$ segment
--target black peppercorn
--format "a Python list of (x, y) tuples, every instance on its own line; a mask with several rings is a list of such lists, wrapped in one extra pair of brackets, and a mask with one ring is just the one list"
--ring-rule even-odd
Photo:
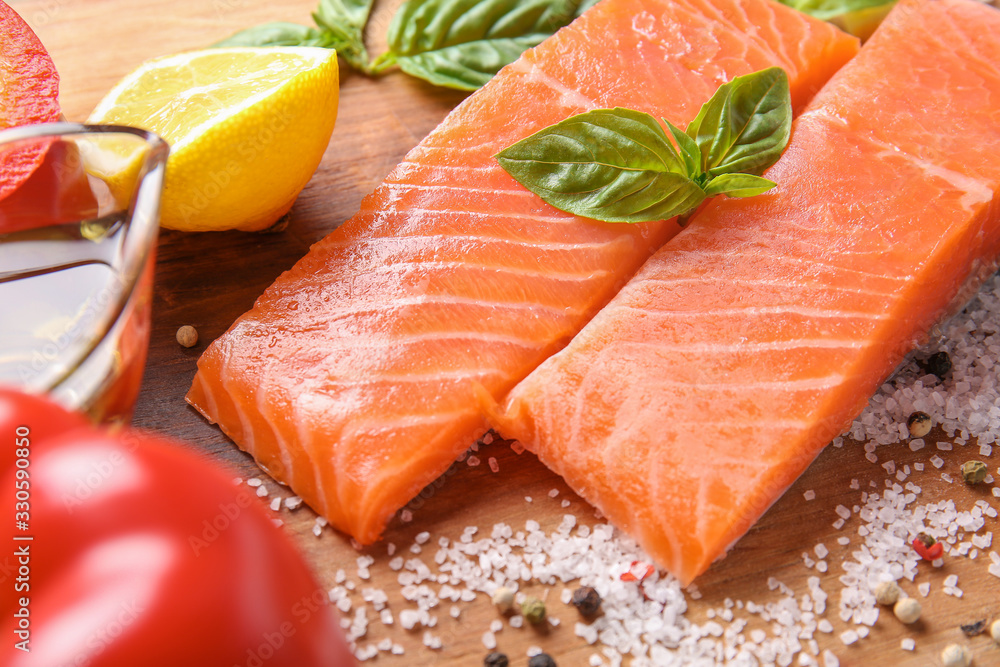
[(594, 588), (587, 586), (576, 588), (573, 593), (571, 601), (583, 616), (591, 616), (597, 613), (601, 605), (602, 600), (600, 596)]
[(940, 351), (931, 355), (924, 364), (925, 371), (934, 375), (940, 380), (944, 380), (946, 375), (952, 370), (952, 362), (949, 355), (946, 351)]
[(556, 667), (556, 662), (549, 654), (543, 653), (539, 653), (529, 659), (528, 663), (528, 667)]
[(498, 652), (490, 652), (485, 658), (483, 663), (485, 667), (508, 667), (509, 663), (508, 657), (504, 653)]
[(986, 618), (969, 624), (964, 624), (960, 626), (961, 631), (967, 636), (972, 637), (981, 634), (985, 631), (987, 624)]

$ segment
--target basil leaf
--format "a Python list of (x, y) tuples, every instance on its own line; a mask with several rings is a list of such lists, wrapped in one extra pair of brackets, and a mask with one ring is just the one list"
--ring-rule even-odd
[(779, 0), (784, 4), (822, 20), (828, 20), (847, 14), (894, 3), (896, 0)]
[(323, 37), (317, 29), (293, 23), (281, 22), (272, 22), (253, 27), (237, 32), (228, 38), (214, 44), (213, 47), (272, 46), (326, 46)]
[(700, 166), (701, 160), (701, 154), (697, 143), (689, 136), (684, 132), (665, 119), (662, 119), (670, 131), (680, 150), (680, 154), (684, 161), (688, 174), (694, 177), (702, 171)]
[(524, 50), (536, 45), (573, 19), (581, 5), (581, 0), (407, 0), (394, 15), (388, 33), (389, 55), (376, 60), (379, 67), (394, 62), (407, 73), (439, 85), (472, 91), (484, 84), (502, 67), (517, 59)]
[(727, 173), (741, 172), (759, 175), (778, 159), (787, 144), (790, 134), (792, 115), (789, 88), (787, 76), (782, 69), (775, 67), (736, 78), (720, 87), (687, 128), (687, 133), (697, 144), (702, 155), (701, 170), (711, 176)]
[(573, 214), (611, 222), (635, 222), (667, 219), (692, 210), (705, 199), (705, 192), (689, 177), (686, 166), (656, 120), (648, 114), (628, 109), (618, 108), (592, 111), (574, 116), (537, 132), (498, 153), (496, 157), (503, 168), (523, 185), (556, 208)]
[(369, 56), (364, 44), (363, 34), (372, 6), (373, 0), (321, 0), (317, 10), (312, 15), (313, 19), (327, 36), (332, 46), (344, 60), (353, 67), (361, 71), (367, 71), (370, 66)]
[(582, 0), (577, 8), (575, 12), (575, 16), (579, 16), (591, 7), (597, 4), (601, 0)]
[(762, 194), (777, 186), (774, 182), (764, 178), (750, 174), (727, 173), (717, 176), (707, 183), (705, 190), (706, 196), (711, 197), (723, 194), (732, 197), (750, 197)]

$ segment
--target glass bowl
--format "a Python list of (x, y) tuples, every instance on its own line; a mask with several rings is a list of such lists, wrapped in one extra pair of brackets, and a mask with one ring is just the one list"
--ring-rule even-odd
[(85, 412), (96, 422), (128, 421), (139, 390), (150, 334), (152, 286), (161, 192), (168, 149), (166, 143), (154, 134), (130, 127), (52, 123), (0, 130), (0, 383), (37, 393), (46, 393), (65, 406)]

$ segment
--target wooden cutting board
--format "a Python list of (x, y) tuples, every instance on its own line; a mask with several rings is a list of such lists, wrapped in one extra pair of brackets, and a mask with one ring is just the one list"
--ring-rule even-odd
[[(193, 234), (165, 231), (160, 239), (154, 305), (154, 325), (147, 369), (134, 424), (180, 438), (245, 479), (262, 475), (251, 460), (183, 401), (204, 344), (221, 334), (282, 271), (290, 267), (314, 243), (354, 213), (362, 197), (463, 98), (465, 94), (433, 87), (396, 72), (374, 81), (343, 68), (339, 118), (323, 162), (293, 208), (290, 225), (281, 233), (250, 234), (233, 232)], [(817, 633), (820, 650), (830, 648), (844, 665), (872, 665), (884, 660), (903, 665), (937, 664), (940, 648), (951, 642), (967, 643), (975, 652), (977, 665), (1000, 664), (1000, 650), (985, 636), (966, 639), (958, 624), (1000, 617), (1000, 580), (986, 573), (986, 552), (976, 561), (950, 557), (945, 567), (920, 576), (934, 586), (921, 623), (907, 628), (884, 612), (866, 639), (847, 647), (837, 635), (848, 628), (838, 617), (840, 563), (858, 543), (856, 518), (840, 530), (834, 528), (836, 506), (859, 506), (861, 491), (849, 488), (855, 478), (863, 491), (872, 480), (881, 487), (887, 471), (866, 461), (862, 446), (849, 442), (841, 449), (830, 447), (734, 549), (697, 582), (700, 599), (689, 598), (688, 619), (701, 623), (728, 598), (765, 604), (782, 596), (767, 586), (771, 576), (793, 588), (799, 598), (807, 591), (806, 578), (819, 575), (830, 598), (825, 615), (836, 629), (832, 634)], [(147, 58), (208, 45), (242, 28), (274, 19), (307, 23), (316, 0), (13, 0), (12, 5), (30, 23), (50, 52), (61, 75), (61, 101), (67, 119), (81, 121), (119, 78)], [(385, 588), (394, 611), (406, 607), (386, 552), (389, 541), (404, 550), (420, 530), (457, 540), (470, 524), (487, 531), (499, 521), (521, 528), (529, 518), (552, 530), (567, 511), (593, 524), (593, 511), (527, 452), (519, 455), (499, 442), (486, 455), (496, 457), (500, 470), (457, 464), (440, 487), (411, 504), (413, 521), (392, 523), (382, 543), (358, 553), (345, 538), (326, 528), (318, 538), (312, 532), (316, 516), (307, 508), (273, 513), (296, 539), (324, 586), (331, 587), (340, 568), (359, 585), (353, 597), (355, 607), (364, 604), (358, 593), (362, 585)], [(483, 595), (463, 606), (458, 621), (442, 611), (435, 633), (444, 643), (439, 650), (424, 648), (421, 634), (372, 620), (362, 645), (387, 637), (407, 650), (401, 657), (381, 652), (377, 664), (478, 665), (487, 652), (480, 639), (498, 613)], [(527, 648), (537, 645), (556, 657), (560, 666), (587, 665), (595, 649), (574, 635), (575, 610), (558, 602), (558, 589), (549, 594), (551, 612), (563, 621), (545, 632), (506, 626), (497, 636), (499, 647), (511, 656), (513, 665), (525, 665)], [(966, 509), (979, 497), (999, 504), (986, 492), (944, 482), (930, 465), (927, 473), (917, 481), (923, 488), (922, 501), (950, 498)], [(380, 53), (386, 29), (397, 2), (377, 3), (370, 26), (369, 47)], [(824, 575), (805, 566), (802, 555), (820, 542), (830, 548), (829, 569)], [(185, 323), (196, 326), (203, 341), (187, 350), (175, 343), (175, 330)], [(976, 453), (972, 445), (939, 454), (954, 477), (962, 462)], [(900, 443), (890, 454), (898, 466), (928, 459), (927, 451), (914, 453)], [(356, 559), (364, 554), (375, 558), (370, 581), (358, 581)], [(940, 593), (946, 575), (959, 574), (962, 600)], [(911, 654), (898, 648), (902, 637), (915, 637), (918, 649)], [(267, 479), (270, 498), (292, 495)], [(987, 519), (987, 529), (1000, 536), (997, 519)], [(837, 537), (851, 536), (851, 546), (838, 546)], [(815, 490), (815, 501), (803, 500), (806, 490)], [(936, 432), (927, 441), (945, 439)]]

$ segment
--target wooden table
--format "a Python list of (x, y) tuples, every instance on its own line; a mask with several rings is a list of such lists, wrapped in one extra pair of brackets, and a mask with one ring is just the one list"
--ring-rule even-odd
[[(154, 326), (147, 369), (134, 424), (181, 438), (244, 478), (261, 475), (252, 461), (182, 401), (205, 343), (220, 335), (282, 271), (291, 266), (312, 244), (353, 214), (363, 196), (464, 97), (461, 93), (432, 87), (396, 72), (375, 81), (343, 69), (339, 119), (323, 162), (293, 208), (290, 226), (281, 233), (251, 234), (233, 232), (194, 234), (165, 231), (160, 240), (154, 303)], [(985, 635), (966, 640), (957, 628), (960, 623), (1000, 616), (1000, 580), (986, 573), (986, 553), (978, 561), (950, 558), (945, 568), (921, 576), (935, 591), (924, 601), (924, 621), (908, 629), (884, 612), (867, 638), (848, 648), (837, 637), (847, 627), (837, 616), (839, 562), (852, 547), (839, 547), (836, 538), (848, 534), (856, 545), (856, 518), (840, 531), (833, 528), (836, 505), (859, 505), (861, 491), (850, 489), (850, 480), (884, 482), (885, 470), (866, 461), (860, 445), (848, 442), (843, 448), (828, 448), (807, 472), (728, 555), (696, 582), (702, 598), (689, 600), (688, 619), (700, 623), (727, 598), (765, 603), (781, 597), (766, 584), (774, 576), (803, 595), (807, 577), (819, 574), (803, 565), (802, 554), (821, 542), (831, 549), (829, 572), (819, 576), (830, 598), (826, 615), (836, 629), (832, 635), (818, 634), (820, 647), (832, 649), (843, 665), (872, 665), (883, 659), (903, 665), (934, 664), (943, 645), (964, 641), (975, 650), (977, 665), (1000, 664), (1000, 650)], [(61, 75), (61, 104), (68, 119), (82, 121), (115, 81), (147, 58), (205, 46), (245, 27), (273, 19), (307, 23), (316, 0), (13, 0), (12, 5), (32, 25), (51, 54)], [(497, 457), (500, 472), (460, 464), (433, 496), (417, 501), (412, 523), (393, 522), (384, 539), (405, 549), (419, 530), (457, 540), (467, 524), (487, 530), (500, 520), (519, 527), (532, 518), (551, 530), (567, 510), (592, 523), (593, 512), (529, 454), (517, 455), (505, 444), (493, 444), (488, 455)], [(443, 614), (436, 632), (445, 642), (439, 651), (422, 647), (420, 634), (372, 623), (362, 644), (388, 637), (407, 649), (401, 657), (380, 653), (377, 664), (477, 665), (486, 653), (480, 638), (497, 613), (482, 594), (474, 602), (464, 603), (460, 621)], [(276, 513), (296, 539), (323, 584), (331, 587), (338, 568), (355, 577), (357, 553), (346, 539), (327, 528), (319, 539), (311, 533), (316, 515), (306, 508)], [(544, 633), (507, 627), (498, 634), (499, 648), (512, 655), (512, 665), (524, 665), (526, 648), (536, 644), (558, 658), (560, 666), (586, 665), (594, 650), (573, 634), (575, 611), (556, 602), (551, 607), (564, 622)], [(928, 466), (922, 499), (952, 498), (966, 508), (977, 498), (997, 499), (939, 479), (939, 472)], [(393, 609), (404, 607), (383, 543), (363, 551), (376, 559), (369, 584), (386, 588)], [(370, 44), (378, 53), (394, 3), (378, 3), (373, 17)], [(202, 343), (184, 350), (173, 340), (177, 327), (188, 324), (198, 327)], [(975, 447), (940, 452), (953, 476)], [(966, 596), (960, 600), (940, 593), (942, 579), (957, 573)], [(899, 464), (928, 459), (928, 451), (913, 453), (900, 443), (889, 455)], [(898, 647), (902, 636), (916, 637), (917, 651), (909, 654)], [(551, 488), (572, 501), (569, 510), (547, 496)], [(271, 495), (291, 495), (267, 480)], [(989, 519), (987, 527), (1000, 537), (997, 519)], [(816, 500), (804, 501), (805, 490), (816, 490)]]

